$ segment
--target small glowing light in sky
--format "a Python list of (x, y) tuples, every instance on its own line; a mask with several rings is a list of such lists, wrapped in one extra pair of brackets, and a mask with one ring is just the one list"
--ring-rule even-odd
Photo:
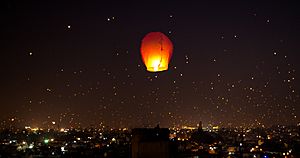
[(71, 27), (71, 25), (68, 25), (67, 28), (70, 29)]
[(29, 52), (29, 55), (32, 56), (34, 54), (31, 52)]

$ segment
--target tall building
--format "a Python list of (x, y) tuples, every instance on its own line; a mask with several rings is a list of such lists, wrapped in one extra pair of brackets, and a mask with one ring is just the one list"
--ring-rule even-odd
[(170, 158), (171, 156), (170, 150), (169, 133), (170, 133), (169, 129), (156, 127), (157, 128), (136, 128), (132, 130), (132, 158)]
[(202, 131), (203, 129), (202, 125), (202, 121), (200, 121), (198, 125), (198, 131)]

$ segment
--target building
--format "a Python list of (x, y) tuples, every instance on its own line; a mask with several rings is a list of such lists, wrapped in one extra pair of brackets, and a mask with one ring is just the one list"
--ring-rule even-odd
[(136, 128), (132, 130), (132, 158), (170, 158), (171, 156), (170, 150), (169, 133), (170, 133), (169, 129), (156, 127), (157, 128)]

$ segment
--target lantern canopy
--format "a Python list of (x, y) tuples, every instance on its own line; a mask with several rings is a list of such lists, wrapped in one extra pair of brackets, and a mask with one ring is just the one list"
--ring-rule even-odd
[(167, 36), (160, 32), (149, 32), (143, 39), (141, 45), (141, 55), (144, 63), (148, 71), (152, 72), (156, 72), (163, 71), (168, 69), (168, 65), (171, 58), (173, 49), (173, 45), (169, 38)]

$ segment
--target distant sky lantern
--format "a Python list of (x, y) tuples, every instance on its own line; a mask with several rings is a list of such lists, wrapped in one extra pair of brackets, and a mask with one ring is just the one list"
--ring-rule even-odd
[(169, 38), (167, 36), (160, 32), (150, 32), (143, 38), (141, 46), (141, 53), (143, 61), (148, 71), (152, 72), (156, 72), (163, 71), (168, 69), (168, 65), (171, 58), (173, 49), (173, 45)]

